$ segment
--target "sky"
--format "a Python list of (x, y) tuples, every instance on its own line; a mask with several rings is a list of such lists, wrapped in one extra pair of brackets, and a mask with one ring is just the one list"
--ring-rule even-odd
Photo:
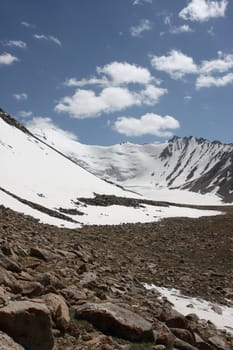
[(225, 143), (232, 143), (233, 117), (233, 2), (228, 0), (41, 0), (0, 0), (1, 19), (0, 26), (0, 107), (26, 125), (33, 127), (54, 128), (85, 144), (109, 145), (123, 142), (144, 143), (164, 142), (174, 135), (203, 137), (209, 140), (218, 140)]

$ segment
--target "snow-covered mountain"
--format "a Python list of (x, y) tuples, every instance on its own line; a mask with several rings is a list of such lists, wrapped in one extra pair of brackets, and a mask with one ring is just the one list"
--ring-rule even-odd
[[(183, 189), (183, 194), (189, 192), (190, 202), (208, 204), (217, 203), (216, 198), (229, 202), (233, 202), (233, 144), (223, 144), (217, 141), (211, 142), (204, 139), (198, 139), (194, 137), (188, 137), (180, 138), (175, 136), (167, 142), (159, 144), (148, 144), (140, 145), (128, 143), (117, 144), (109, 147), (84, 145), (68, 137), (57, 128), (52, 125), (47, 125), (45, 129), (35, 123), (31, 125), (30, 130), (40, 138), (64, 153), (78, 164), (100, 177), (119, 184), (123, 186), (139, 192), (152, 199), (166, 200), (182, 202), (185, 199), (177, 189)], [(196, 195), (190, 196), (190, 191), (195, 192)], [(200, 194), (207, 194), (206, 196), (201, 198)]]
[[(155, 221), (162, 217), (173, 216), (184, 216), (197, 217), (201, 215), (212, 215), (212, 212), (193, 210), (194, 209), (147, 205), (139, 206), (132, 204), (126, 206), (121, 202), (130, 197), (139, 200), (140, 196), (102, 180), (78, 165), (61, 152), (48, 145), (36, 137), (2, 110), (0, 110), (0, 157), (1, 161), (0, 182), (0, 204), (22, 213), (29, 215), (46, 223), (73, 228), (78, 227), (82, 224), (117, 224), (129, 222), (146, 222)], [(123, 200), (117, 202), (113, 205), (102, 206), (89, 200), (95, 198), (95, 194), (122, 197)], [(85, 203), (85, 198), (90, 201)]]

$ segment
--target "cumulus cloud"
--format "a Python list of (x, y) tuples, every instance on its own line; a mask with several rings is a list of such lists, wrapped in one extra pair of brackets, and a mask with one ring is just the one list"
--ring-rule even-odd
[(23, 49), (27, 48), (27, 44), (23, 41), (19, 40), (10, 40), (4, 43), (6, 44), (3, 45), (10, 47), (22, 48)]
[(184, 75), (189, 74), (194, 74), (198, 72), (198, 68), (193, 59), (193, 58), (188, 56), (184, 54), (181, 51), (173, 50), (169, 52), (167, 56), (152, 56), (151, 59), (151, 63), (152, 67), (160, 71), (163, 71), (167, 73), (174, 79), (179, 79), (183, 78)]
[(188, 95), (185, 95), (187, 96), (184, 96), (184, 100), (187, 102), (192, 100), (192, 96)]
[(128, 84), (131, 83), (146, 84), (150, 83), (153, 79), (148, 69), (125, 62), (116, 62), (116, 61), (101, 67), (97, 67), (97, 73), (99, 74), (103, 74), (108, 77), (107, 78), (110, 83), (114, 85)]
[(19, 60), (18, 58), (9, 53), (6, 53), (6, 52), (0, 55), (0, 66), (3, 65), (10, 65)]
[(35, 34), (34, 37), (35, 39), (40, 40), (44, 40), (55, 43), (56, 45), (61, 46), (62, 46), (62, 45), (61, 41), (57, 38), (53, 36), (49, 35), (39, 34)]
[(138, 25), (130, 27), (130, 34), (134, 37), (140, 37), (142, 33), (146, 31), (150, 31), (152, 28), (152, 22), (147, 19), (141, 19)]
[(191, 0), (189, 4), (184, 8), (180, 11), (179, 16), (185, 20), (187, 20), (199, 22), (203, 22), (207, 21), (212, 18), (224, 17), (227, 8), (228, 2), (228, 0)]
[(210, 60), (209, 61), (207, 60), (202, 61), (201, 67), (200, 69), (201, 73), (208, 74), (213, 72), (217, 72), (222, 73), (226, 72), (233, 68), (233, 55), (231, 54), (225, 54), (220, 51), (218, 53), (218, 59)]
[(18, 112), (18, 115), (23, 118), (28, 118), (32, 116), (33, 114), (33, 112), (32, 111), (28, 111), (22, 110)]
[(13, 94), (13, 97), (18, 101), (23, 101), (28, 99), (28, 95), (25, 93), (17, 93)]
[[(148, 69), (132, 64), (125, 62), (113, 62), (102, 67), (96, 67), (97, 75), (87, 79), (86, 78), (79, 80), (72, 78), (66, 80), (64, 85), (78, 88), (72, 96), (65, 96), (55, 105), (55, 110), (60, 113), (64, 112), (69, 114), (73, 117), (80, 119), (87, 118), (93, 118), (99, 116), (104, 113), (111, 113), (125, 109), (133, 106), (150, 105), (154, 105), (159, 102), (160, 98), (167, 93), (167, 89), (159, 87), (160, 82), (153, 77)], [(93, 89), (83, 89), (84, 86), (93, 86)]]
[[(47, 135), (60, 136), (63, 138), (65, 137), (67, 140), (67, 138), (73, 141), (77, 141), (78, 139), (76, 135), (71, 132), (62, 129), (53, 122), (51, 118), (41, 117), (34, 117), (34, 118), (26, 123), (26, 127), (35, 135), (44, 136), (45, 139)], [(52, 140), (54, 140), (54, 137), (52, 137)]]
[(197, 89), (213, 87), (222, 87), (233, 83), (233, 73), (228, 73), (228, 74), (221, 76), (215, 77), (217, 76), (205, 75), (201, 75), (197, 78), (196, 83), (196, 87)]
[(141, 5), (145, 3), (147, 3), (152, 4), (152, 0), (134, 0), (133, 3), (133, 5)]
[(147, 134), (162, 137), (171, 137), (172, 133), (169, 129), (173, 130), (180, 127), (179, 121), (171, 116), (165, 116), (163, 117), (154, 113), (147, 113), (138, 119), (133, 117), (119, 117), (114, 124), (113, 128), (119, 133), (124, 135), (133, 137), (147, 135)]
[(108, 87), (103, 89), (98, 95), (92, 90), (79, 89), (70, 97), (67, 96), (61, 99), (55, 107), (55, 111), (60, 113), (65, 112), (78, 119), (91, 118), (97, 117), (104, 113), (110, 113), (123, 110), (129, 107), (144, 105), (152, 105), (156, 104), (161, 96), (168, 92), (166, 91), (168, 90), (148, 85), (145, 89), (140, 90), (139, 92), (131, 91), (125, 87)]

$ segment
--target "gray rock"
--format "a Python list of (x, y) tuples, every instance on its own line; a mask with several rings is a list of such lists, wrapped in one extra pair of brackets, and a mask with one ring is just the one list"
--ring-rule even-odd
[(23, 346), (27, 350), (52, 350), (54, 342), (52, 334), (52, 330), (50, 313), (48, 309), (44, 304), (36, 302), (28, 301), (16, 301), (9, 304), (9, 305), (1, 309), (0, 310), (0, 329), (5, 332), (10, 336), (17, 342)]
[(128, 340), (135, 341), (153, 341), (154, 337), (151, 324), (143, 318), (135, 313), (113, 304), (108, 302), (109, 303), (103, 303), (97, 304), (91, 303), (85, 304), (77, 308), (75, 314), (76, 318), (88, 320), (91, 323), (98, 329), (109, 335), (114, 335)]

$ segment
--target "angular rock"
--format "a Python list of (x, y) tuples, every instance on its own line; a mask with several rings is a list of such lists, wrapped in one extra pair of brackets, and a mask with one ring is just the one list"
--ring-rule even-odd
[(232, 349), (229, 344), (227, 344), (226, 340), (222, 337), (218, 335), (211, 337), (207, 340), (211, 343), (209, 344), (211, 344), (219, 350), (232, 350)]
[(52, 332), (51, 320), (50, 313), (48, 309), (44, 304), (36, 302), (28, 301), (16, 301), (9, 304), (9, 305), (1, 309), (0, 310), (0, 329), (5, 332), (10, 336), (18, 343), (22, 345), (26, 350), (52, 350), (54, 343)]
[(154, 336), (156, 344), (157, 345), (162, 345), (166, 346), (166, 349), (171, 350), (169, 349), (173, 349), (175, 338), (175, 337), (168, 327), (165, 324), (158, 321), (155, 325), (154, 328)]
[(214, 350), (213, 346), (212, 346), (206, 342), (196, 333), (194, 333), (195, 341), (195, 345), (198, 349), (199, 350)]
[(170, 328), (170, 329), (175, 336), (180, 339), (192, 345), (196, 344), (195, 343), (195, 339), (193, 335), (189, 330), (178, 328)]
[(163, 310), (159, 318), (161, 320), (159, 321), (165, 322), (168, 327), (171, 328), (180, 328), (185, 329), (187, 326), (187, 321), (184, 315), (183, 315), (177, 311), (171, 308), (167, 308)]
[(0, 253), (0, 265), (4, 268), (13, 272), (14, 272), (18, 273), (22, 271), (22, 269), (20, 265), (14, 261), (7, 257), (2, 253)]
[(0, 285), (3, 285), (10, 288), (13, 292), (19, 292), (18, 288), (17, 290), (16, 280), (12, 273), (6, 270), (2, 267), (0, 265)]
[(60, 292), (69, 304), (74, 305), (72, 304), (77, 304), (75, 305), (82, 303), (82, 304), (87, 300), (87, 296), (84, 289), (79, 289), (78, 287), (74, 286), (71, 285), (66, 288), (62, 289)]
[(61, 296), (56, 294), (50, 293), (49, 294), (42, 296), (44, 301), (51, 313), (52, 318), (56, 326), (59, 330), (64, 331), (68, 328), (70, 321), (69, 310), (64, 298)]
[(25, 296), (30, 296), (32, 297), (41, 295), (43, 288), (43, 286), (38, 282), (29, 281), (17, 280), (17, 286), (19, 290), (20, 294), (21, 294)]
[(30, 255), (46, 261), (51, 261), (59, 257), (50, 251), (46, 249), (44, 249), (37, 247), (32, 247), (30, 251)]
[(178, 338), (175, 338), (174, 345), (174, 347), (180, 350), (198, 350), (198, 348)]
[(15, 341), (6, 334), (0, 331), (0, 350), (25, 350), (22, 346), (14, 342)]
[(152, 325), (147, 321), (143, 318), (135, 313), (113, 304), (108, 302), (109, 303), (102, 303), (98, 304), (90, 303), (82, 305), (76, 309), (75, 317), (79, 319), (83, 319), (87, 320), (91, 323), (98, 329), (109, 335), (114, 335), (127, 340), (143, 342), (152, 341), (154, 340)]

